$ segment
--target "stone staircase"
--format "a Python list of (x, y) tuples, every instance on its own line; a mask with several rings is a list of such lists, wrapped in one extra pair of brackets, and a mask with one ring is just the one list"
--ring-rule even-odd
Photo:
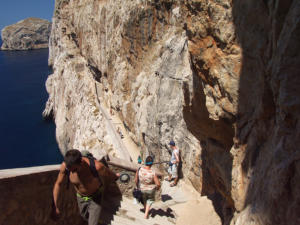
[(176, 224), (176, 215), (171, 207), (177, 204), (185, 203), (188, 199), (183, 193), (180, 189), (180, 186), (172, 187), (169, 186), (169, 182), (163, 180), (162, 185), (162, 190), (161, 195), (153, 204), (150, 211), (149, 215), (149, 219), (144, 219), (144, 212), (142, 211), (143, 205), (135, 202), (133, 198), (124, 197), (123, 196), (118, 209), (113, 217), (113, 220), (109, 223), (112, 225), (172, 225)]
[(150, 213), (149, 219), (144, 219), (144, 212), (141, 211), (143, 208), (142, 204), (134, 204), (134, 199), (124, 198), (123, 199), (121, 203), (121, 206), (114, 218), (111, 224), (114, 225), (155, 225), (153, 224), (160, 225), (174, 225), (176, 220), (175, 215), (171, 212), (169, 213), (161, 208), (159, 202), (154, 203)]

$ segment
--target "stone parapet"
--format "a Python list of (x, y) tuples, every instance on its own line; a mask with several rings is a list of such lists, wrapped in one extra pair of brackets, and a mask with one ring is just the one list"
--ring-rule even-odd
[[(85, 224), (79, 214), (75, 193), (72, 185), (67, 190), (66, 179), (61, 189), (58, 204), (61, 212), (61, 216), (59, 220), (55, 221), (51, 218), (52, 196), (52, 189), (59, 171), (60, 165), (50, 165), (44, 166), (0, 170), (0, 225), (31, 225), (35, 224), (60, 225), (78, 225)], [(123, 195), (128, 197), (132, 197), (132, 191), (135, 186), (134, 181), (135, 171), (124, 168), (122, 159), (118, 161), (114, 158), (114, 165), (110, 164), (109, 166), (115, 173), (128, 174), (130, 178), (127, 183), (122, 183), (118, 181), (107, 186), (103, 198), (103, 209), (101, 217), (104, 221), (110, 222), (118, 209)], [(129, 164), (132, 167), (137, 165)]]
[(78, 209), (73, 188), (65, 189), (67, 188), (62, 188), (59, 201), (59, 205), (62, 213), (60, 220), (56, 222), (51, 219), (52, 193), (52, 189), (58, 173), (58, 165), (46, 166), (26, 168), (6, 170), (0, 170), (0, 224), (11, 225), (23, 224), (21, 225), (46, 224), (50, 225), (52, 224), (61, 225), (72, 224), (77, 225), (84, 224), (78, 212)]

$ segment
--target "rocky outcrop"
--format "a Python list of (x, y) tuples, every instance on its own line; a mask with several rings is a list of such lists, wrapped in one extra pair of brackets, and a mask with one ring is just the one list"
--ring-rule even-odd
[(2, 29), (2, 33), (1, 34), (3, 43), (0, 50), (26, 50), (33, 49), (48, 48), (48, 45), (51, 28), (51, 22), (43, 19), (35, 18), (27, 18), (15, 24), (6, 27)]
[(57, 138), (62, 152), (69, 148), (100, 148), (108, 152), (112, 147), (112, 142), (102, 122), (103, 116), (99, 110), (99, 101), (115, 111), (122, 120), (135, 143), (147, 154), (154, 154), (157, 160), (167, 160), (169, 156), (164, 146), (171, 138), (175, 140), (182, 152), (184, 178), (189, 179), (198, 191), (212, 199), (223, 223), (240, 225), (255, 224), (298, 224), (299, 179), (300, 173), (298, 168), (299, 112), (299, 52), (300, 2), (295, 0), (255, 1), (210, 0), (206, 1), (192, 0), (175, 1), (169, 0), (156, 1), (135, 0), (95, 1), (57, 0), (50, 42), (50, 53), (49, 62), (55, 70), (46, 83), (49, 97), (45, 114), (54, 116), (57, 127)]

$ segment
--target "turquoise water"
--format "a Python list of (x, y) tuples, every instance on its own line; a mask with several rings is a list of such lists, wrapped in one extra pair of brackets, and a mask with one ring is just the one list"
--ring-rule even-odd
[(55, 137), (55, 123), (44, 121), (42, 115), (48, 95), (45, 89), (45, 82), (51, 71), (47, 64), (48, 56), (48, 49), (24, 51), (0, 51), (0, 142), (1, 140), (0, 151), (1, 155), (0, 160), (0, 169), (25, 167), (56, 164), (62, 162), (62, 157), (58, 148)]

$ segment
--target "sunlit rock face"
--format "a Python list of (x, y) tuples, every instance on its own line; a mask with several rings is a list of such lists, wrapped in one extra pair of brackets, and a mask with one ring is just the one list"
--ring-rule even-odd
[(299, 171), (297, 147), (299, 140), (299, 79), (297, 75), (300, 69), (299, 42), (299, 1), (274, 1), (186, 0), (178, 1), (164, 0), (160, 1), (124, 0), (99, 1), (93, 0), (60, 0), (56, 4), (50, 41), (49, 64), (53, 66), (54, 72), (47, 81), (49, 96), (44, 116), (54, 116), (57, 127), (57, 139), (62, 153), (69, 148), (98, 149), (108, 152), (112, 149), (112, 139), (107, 133), (98, 101), (115, 110), (126, 126), (133, 140), (145, 154), (154, 154), (156, 161), (169, 160), (165, 146), (173, 138), (181, 150), (183, 165), (182, 169), (184, 179), (189, 179), (197, 190), (212, 199), (224, 224), (287, 224), (298, 224)]
[(48, 48), (48, 45), (51, 28), (51, 22), (43, 19), (35, 18), (27, 18), (15, 24), (6, 27), (2, 29), (1, 36), (3, 42), (0, 50), (26, 50), (33, 49)]

